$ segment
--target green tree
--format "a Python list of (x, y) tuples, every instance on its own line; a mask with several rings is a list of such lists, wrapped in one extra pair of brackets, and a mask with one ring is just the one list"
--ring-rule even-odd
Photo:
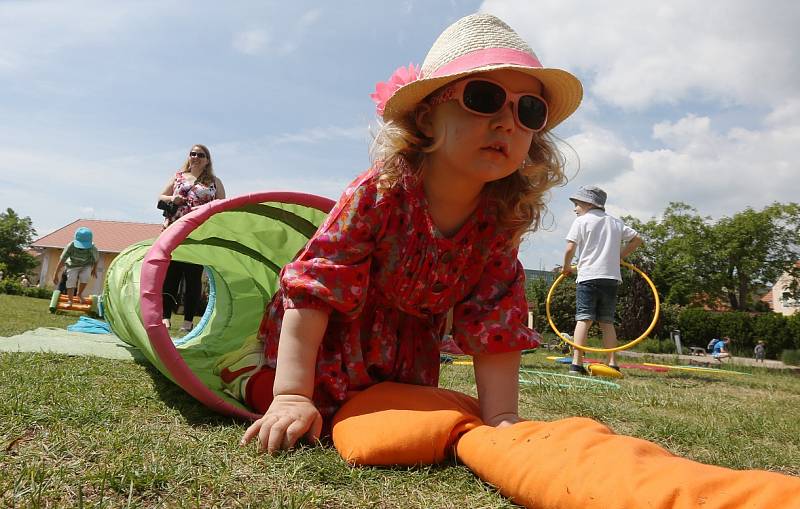
[(751, 294), (753, 287), (758, 284), (772, 284), (784, 271), (796, 275), (795, 263), (800, 257), (800, 205), (794, 203), (786, 204), (775, 203), (759, 211), (748, 208), (730, 218), (722, 218), (714, 228), (717, 241), (716, 261), (719, 265), (716, 274), (715, 287), (725, 294), (733, 309), (744, 310), (752, 307)]
[(713, 244), (707, 242), (714, 236), (710, 217), (700, 217), (694, 208), (684, 203), (673, 202), (666, 208), (661, 220), (652, 219), (646, 223), (630, 216), (622, 219), (637, 230), (644, 240), (644, 244), (635, 254), (639, 265), (650, 267), (647, 272), (656, 285), (659, 292), (666, 302), (685, 306), (707, 291), (709, 279), (713, 272)]
[[(800, 256), (800, 206), (794, 203), (784, 204), (775, 203), (759, 211), (748, 208), (730, 217), (724, 217), (715, 223), (710, 218), (699, 216), (694, 208), (682, 203), (670, 203), (661, 220), (652, 219), (645, 223), (631, 217), (625, 218), (646, 240), (638, 256), (653, 267), (651, 274), (665, 302), (682, 305), (706, 301), (713, 302), (719, 300), (727, 301), (734, 310), (746, 310), (754, 306), (753, 292), (755, 288), (773, 283), (781, 273), (788, 272), (796, 276), (800, 275), (800, 269), (794, 265)], [(797, 283), (789, 288), (793, 296), (797, 296), (800, 292)]]
[(4, 213), (0, 213), (0, 264), (5, 266), (7, 274), (20, 274), (28, 271), (35, 266), (35, 259), (24, 250), (32, 243), (36, 232), (29, 217), (21, 217), (9, 207)]
[[(623, 281), (618, 290), (617, 314), (619, 321), (617, 327), (617, 333), (620, 339), (627, 342), (637, 338), (646, 331), (653, 319), (655, 311), (655, 301), (652, 290), (646, 280), (632, 270), (623, 269), (622, 273)], [(649, 275), (652, 271), (652, 264), (634, 255), (629, 261)], [(654, 337), (659, 331), (655, 330), (649, 334)]]
[(542, 278), (535, 277), (526, 281), (526, 296), (530, 310), (533, 314), (533, 322), (534, 328), (540, 332), (544, 329), (550, 328), (547, 324), (545, 308), (546, 297), (549, 290), (549, 284)]

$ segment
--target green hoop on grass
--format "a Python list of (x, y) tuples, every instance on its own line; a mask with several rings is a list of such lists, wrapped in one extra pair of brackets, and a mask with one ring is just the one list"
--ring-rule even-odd
[[(520, 369), (519, 383), (526, 385), (544, 385), (542, 384), (554, 385), (564, 388), (588, 388), (593, 384), (599, 386), (607, 387), (615, 389), (619, 389), (620, 385), (616, 383), (592, 377), (588, 377), (575, 375), (569, 375), (545, 371), (525, 369)], [(563, 379), (568, 379), (577, 380), (584, 383), (584, 385), (573, 383), (560, 383), (554, 380), (547, 380), (547, 377)]]

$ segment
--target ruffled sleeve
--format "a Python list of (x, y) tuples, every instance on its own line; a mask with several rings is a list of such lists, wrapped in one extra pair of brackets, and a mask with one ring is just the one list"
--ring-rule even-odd
[(329, 312), (336, 311), (348, 318), (355, 318), (362, 310), (367, 293), (372, 255), (379, 234), (385, 226), (386, 216), (379, 202), (376, 170), (369, 170), (351, 183), (314, 236), (295, 260), (284, 267), (281, 273), (281, 285), (284, 309), (311, 308)]
[(466, 354), (497, 353), (535, 348), (539, 345), (540, 338), (538, 333), (527, 327), (528, 309), (525, 293), (525, 275), (522, 265), (517, 258), (517, 248), (510, 251), (503, 243), (498, 241), (492, 250), (478, 283), (468, 297), (454, 307), (453, 336), (456, 343)]

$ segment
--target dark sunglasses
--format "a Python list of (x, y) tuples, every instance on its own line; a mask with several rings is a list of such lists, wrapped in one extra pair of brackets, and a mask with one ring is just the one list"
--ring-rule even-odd
[(464, 109), (472, 113), (483, 116), (490, 116), (496, 114), (510, 102), (514, 103), (514, 114), (517, 124), (523, 129), (534, 132), (541, 131), (547, 123), (548, 109), (546, 101), (538, 95), (529, 92), (515, 93), (510, 92), (500, 83), (484, 78), (462, 80), (447, 86), (431, 95), (427, 102), (432, 106), (456, 99)]
[(203, 159), (206, 158), (206, 154), (202, 152), (199, 152), (191, 151), (189, 154), (190, 157), (195, 157)]

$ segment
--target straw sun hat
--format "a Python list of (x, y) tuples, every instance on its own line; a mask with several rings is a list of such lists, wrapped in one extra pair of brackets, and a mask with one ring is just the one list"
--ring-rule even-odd
[(460, 19), (446, 29), (433, 44), (424, 61), (420, 72), (414, 65), (398, 68), (388, 82), (379, 83), (372, 97), (378, 105), (378, 113), (386, 121), (401, 117), (411, 111), (423, 99), (444, 85), (471, 74), (502, 69), (510, 69), (533, 76), (543, 84), (542, 96), (548, 102), (548, 118), (545, 129), (549, 130), (559, 124), (576, 110), (582, 99), (582, 85), (576, 77), (562, 69), (544, 68), (528, 44), (502, 20), (489, 14), (477, 13)]

